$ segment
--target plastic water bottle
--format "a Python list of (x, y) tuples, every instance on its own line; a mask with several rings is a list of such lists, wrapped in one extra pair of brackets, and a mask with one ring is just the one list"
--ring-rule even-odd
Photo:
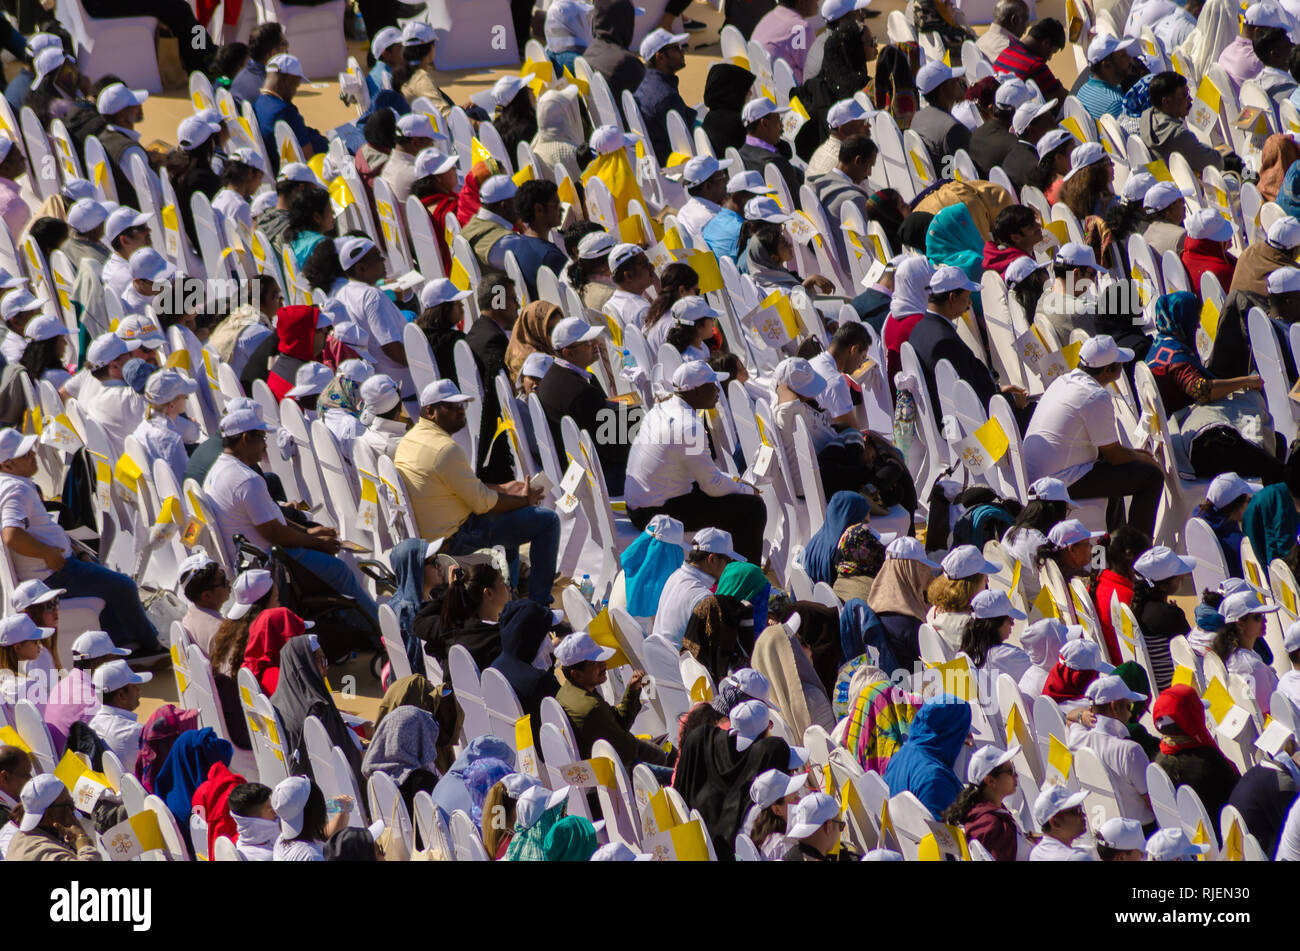
[(594, 586), (588, 574), (583, 574), (579, 587), (580, 592), (586, 601), (591, 602), (594, 595)]
[(626, 368), (631, 369), (635, 369), (637, 366), (635, 359), (627, 348), (621, 350), (623, 366)]
[(366, 31), (363, 17), (359, 10), (355, 13), (354, 28), (355, 38), (363, 44), (368, 43), (368, 37)]

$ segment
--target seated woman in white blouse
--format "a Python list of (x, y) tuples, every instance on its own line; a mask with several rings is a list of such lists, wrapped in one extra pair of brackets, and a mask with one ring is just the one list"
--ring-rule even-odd
[(323, 845), (334, 833), (348, 825), (353, 803), (351, 796), (337, 796), (332, 800), (340, 809), (332, 818), (328, 818), (326, 801), (322, 792), (310, 779), (302, 776), (290, 776), (276, 785), (271, 794), (271, 804), (280, 823), (280, 835), (273, 847), (273, 861), (324, 861)]
[(1281, 606), (1264, 604), (1254, 590), (1235, 593), (1226, 597), (1220, 605), (1219, 612), (1227, 623), (1215, 636), (1212, 649), (1223, 661), (1229, 673), (1238, 675), (1250, 682), (1257, 704), (1266, 716), (1269, 712), (1270, 700), (1279, 683), (1276, 674), (1254, 649), (1255, 643), (1263, 636), (1265, 623), (1264, 614), (1278, 611)]
[(992, 682), (999, 673), (1006, 673), (1018, 682), (1033, 665), (1030, 656), (1019, 647), (1005, 643), (1010, 636), (1016, 620), (1024, 620), (1027, 616), (1013, 606), (1005, 592), (986, 590), (976, 593), (971, 602), (971, 618), (966, 624), (962, 635), (961, 648), (976, 669), (987, 672)]

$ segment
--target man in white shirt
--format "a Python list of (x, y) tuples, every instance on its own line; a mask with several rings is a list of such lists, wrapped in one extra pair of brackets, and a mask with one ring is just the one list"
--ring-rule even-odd
[(667, 578), (661, 593), (652, 633), (664, 636), (680, 649), (687, 626), (696, 605), (711, 594), (727, 565), (734, 561), (747, 561), (734, 550), (730, 533), (713, 528), (706, 528), (696, 533), (685, 562)]
[(127, 260), (139, 248), (151, 245), (152, 239), (148, 215), (127, 207), (119, 207), (108, 216), (104, 229), (104, 239), (112, 250), (101, 271), (101, 280), (105, 294), (121, 297), (131, 280)]
[(732, 165), (732, 161), (725, 159), (720, 161), (710, 155), (701, 155), (688, 160), (682, 167), (682, 181), (690, 197), (677, 212), (677, 222), (697, 237), (701, 234), (704, 227), (721, 209), (721, 203), (726, 196), (727, 178), (725, 171)]
[(162, 285), (175, 275), (176, 269), (157, 251), (151, 247), (143, 247), (134, 252), (128, 261), (128, 266), (131, 282), (122, 295), (122, 308), (126, 316), (138, 315), (143, 316), (164, 289)]
[(0, 745), (0, 860), (4, 857), (11, 839), (18, 830), (17, 824), (9, 820), (18, 803), (23, 786), (32, 778), (32, 763), (29, 754), (19, 747), (4, 745)]
[(240, 409), (227, 414), (220, 422), (223, 452), (205, 477), (203, 489), (215, 511), (221, 529), (230, 536), (242, 535), (253, 545), (268, 551), (272, 545), (283, 547), (286, 554), (335, 590), (356, 600), (356, 609), (377, 624), (377, 605), (347, 564), (335, 556), (341, 547), (335, 529), (316, 525), (306, 530), (288, 522), (271, 496), (264, 477), (252, 467), (265, 456), (268, 427), (256, 410)]
[(69, 536), (46, 509), (32, 478), (37, 470), (35, 451), (37, 436), (25, 436), (11, 428), (0, 430), (0, 539), (7, 549), (19, 582), (41, 577), (50, 588), (64, 588), (73, 597), (101, 597), (106, 604), (101, 612), (101, 625), (119, 647), (136, 646), (135, 659), (155, 658), (164, 653), (153, 625), (140, 602), (139, 589), (134, 580), (95, 563), (73, 557)]
[(688, 531), (714, 527), (727, 531), (736, 541), (736, 548), (749, 562), (761, 563), (763, 532), (767, 522), (766, 508), (753, 487), (721, 471), (715, 460), (711, 437), (698, 412), (715, 407), (719, 397), (718, 384), (727, 379), (727, 374), (718, 375), (701, 361), (686, 361), (674, 372), (671, 382), (673, 395), (653, 407), (643, 419), (629, 452), (624, 490), (630, 519), (641, 530), (655, 514), (665, 513), (679, 520)]
[(1077, 368), (1056, 378), (1038, 401), (1024, 439), (1023, 452), (1028, 477), (1032, 482), (1049, 475), (1066, 483), (1071, 499), (1109, 498), (1108, 526), (1121, 523), (1123, 498), (1130, 497), (1127, 524), (1150, 537), (1164, 486), (1163, 469), (1149, 452), (1127, 448), (1120, 442), (1111, 392), (1106, 388), (1122, 374), (1124, 363), (1133, 359), (1134, 351), (1118, 347), (1112, 337), (1105, 335), (1090, 338), (1081, 346)]
[(399, 207), (394, 211), (400, 215), (404, 211), (405, 201), (411, 195), (413, 182), (418, 178), (415, 167), (415, 156), (434, 143), (435, 132), (426, 114), (412, 112), (398, 119), (395, 143), (380, 177), (391, 189)]
[(406, 319), (394, 301), (374, 286), (385, 274), (384, 258), (372, 240), (367, 238), (349, 236), (335, 240), (335, 247), (347, 282), (333, 295), (352, 320), (368, 333), (367, 353), (377, 372), (387, 375), (399, 385), (403, 401), (415, 399), (415, 390), (403, 342)]
[(828, 349), (808, 360), (812, 368), (826, 382), (826, 389), (817, 400), (833, 424), (839, 427), (859, 428), (856, 420), (850, 387), (844, 375), (858, 369), (867, 357), (870, 344), (870, 332), (858, 322), (843, 322), (833, 335)]
[(103, 705), (90, 721), (90, 726), (121, 762), (124, 772), (133, 772), (140, 747), (140, 738), (143, 727), (134, 712), (139, 706), (141, 694), (140, 685), (152, 679), (152, 673), (132, 671), (125, 660), (112, 660), (96, 669), (93, 678), (94, 687), (101, 693)]
[(658, 282), (654, 268), (640, 246), (633, 244), (619, 243), (609, 252), (608, 259), (609, 271), (616, 288), (605, 305), (606, 312), (615, 314), (623, 324), (640, 328), (651, 303), (644, 295), (648, 289), (653, 288), (658, 292)]
[(1072, 842), (1087, 831), (1087, 820), (1082, 806), (1087, 794), (1083, 791), (1072, 794), (1063, 785), (1050, 784), (1043, 789), (1034, 802), (1032, 811), (1035, 822), (1042, 828), (1043, 837), (1031, 851), (1029, 861), (1094, 861), (1094, 857), (1088, 852), (1072, 847)]
[[(123, 452), (125, 438), (133, 433), (145, 416), (146, 405), (142, 396), (129, 387), (123, 376), (123, 368), (130, 359), (139, 355), (139, 341), (126, 342), (112, 332), (96, 338), (88, 348), (86, 362), (98, 384), (90, 395), (82, 394), (79, 398), (83, 412), (103, 427), (115, 454)], [(115, 456), (109, 463), (117, 462)]]
[(1122, 816), (1138, 820), (1145, 826), (1155, 821), (1147, 790), (1146, 769), (1150, 761), (1140, 745), (1131, 739), (1126, 725), (1132, 717), (1132, 704), (1147, 698), (1130, 690), (1120, 677), (1112, 674), (1097, 678), (1086, 689), (1084, 698), (1090, 703), (1095, 722), (1090, 730), (1077, 721), (1070, 725), (1067, 741), (1072, 749), (1089, 748), (1106, 767), (1113, 781), (1118, 808)]
[(373, 451), (377, 459), (382, 455), (393, 456), (399, 443), (410, 427), (404, 417), (400, 396), (395, 383), (390, 377), (382, 374), (374, 374), (363, 381), (360, 390), (363, 409), (360, 419), (365, 428), (358, 438)]
[(976, 41), (976, 45), (990, 63), (996, 62), (998, 58), (1014, 38), (1018, 40), (1030, 23), (1029, 9), (1024, 0), (999, 0), (993, 11), (993, 22), (985, 33)]

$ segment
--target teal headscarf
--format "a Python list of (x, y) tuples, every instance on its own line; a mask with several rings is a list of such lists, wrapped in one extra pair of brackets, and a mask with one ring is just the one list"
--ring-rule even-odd
[(549, 832), (559, 821), (567, 805), (567, 799), (554, 807), (542, 813), (535, 822), (528, 826), (517, 823), (505, 856), (505, 861), (548, 861), (545, 843)]
[(1187, 364), (1204, 373), (1204, 368), (1196, 350), (1195, 339), (1196, 330), (1200, 323), (1201, 304), (1198, 297), (1191, 292), (1181, 291), (1161, 296), (1155, 301), (1154, 312), (1156, 336), (1144, 361), (1154, 369), (1168, 371), (1180, 365)]
[(723, 572), (716, 587), (716, 594), (730, 596), (751, 603), (754, 611), (754, 630), (759, 633), (766, 628), (768, 609), (768, 597), (771, 590), (771, 584), (758, 566), (745, 562), (731, 562)]
[(546, 861), (589, 861), (597, 848), (597, 834), (591, 821), (582, 816), (566, 816), (554, 824), (546, 835), (543, 845)]
[(1300, 215), (1300, 160), (1291, 165), (1285, 176), (1282, 188), (1279, 193), (1276, 201), (1288, 215), (1295, 217)]
[(624, 574), (628, 613), (635, 617), (651, 617), (657, 613), (660, 596), (668, 577), (683, 564), (685, 552), (681, 544), (670, 539), (674, 536), (681, 538), (681, 524), (669, 516), (661, 515), (653, 518), (646, 528), (624, 551), (620, 559)]
[(979, 282), (983, 274), (982, 254), (985, 241), (974, 223), (970, 213), (964, 204), (958, 203), (944, 208), (933, 218), (926, 235), (926, 255), (934, 265), (951, 265), (961, 268), (972, 281)]

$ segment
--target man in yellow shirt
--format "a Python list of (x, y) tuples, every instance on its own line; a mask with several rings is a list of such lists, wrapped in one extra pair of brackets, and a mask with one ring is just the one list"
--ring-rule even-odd
[(523, 482), (489, 485), (479, 480), (465, 451), (451, 437), (466, 426), (467, 416), (464, 404), (473, 398), (461, 394), (451, 380), (440, 380), (425, 386), (420, 395), (420, 419), (399, 444), (393, 460), (407, 487), (419, 535), (427, 541), (447, 539), (441, 550), (454, 556), (501, 544), (509, 562), (511, 588), (518, 587), (518, 547), (530, 543), (528, 598), (549, 606), (555, 577), (560, 533), (559, 519), (554, 511), (538, 506), (544, 489), (531, 490)]

